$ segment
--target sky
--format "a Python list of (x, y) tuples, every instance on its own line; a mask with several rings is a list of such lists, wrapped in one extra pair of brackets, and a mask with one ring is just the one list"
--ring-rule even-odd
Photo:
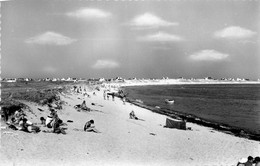
[(82, 1), (60, 0), (43, 0), (39, 1), (26, 0), (8, 1), (1, 2), (1, 77), (25, 77), (36, 78), (51, 77), (114, 78), (118, 76), (125, 78), (160, 78), (164, 77), (175, 78), (181, 77), (188, 78), (202, 78), (206, 77), (221, 78), (247, 78), (255, 80), (260, 78), (260, 40), (259, 36), (260, 24), (260, 2), (253, 0), (197, 0), (193, 1), (189, 0), (139, 0), (135, 1), (125, 0)]

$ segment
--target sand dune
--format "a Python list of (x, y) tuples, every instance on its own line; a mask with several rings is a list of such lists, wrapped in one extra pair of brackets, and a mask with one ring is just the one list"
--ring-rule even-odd
[[(61, 95), (61, 99), (67, 102), (63, 109), (58, 111), (59, 116), (63, 121), (72, 120), (74, 123), (68, 123), (67, 135), (40, 132), (37, 134), (28, 133), (6, 129), (1, 129), (1, 164), (8, 165), (179, 165), (236, 165), (238, 159), (249, 155), (256, 156), (260, 155), (260, 142), (237, 137), (216, 131), (212, 129), (190, 123), (186, 125), (193, 130), (181, 130), (164, 128), (166, 116), (157, 114), (143, 108), (138, 107), (129, 103), (124, 104), (120, 99), (116, 98), (115, 101), (109, 100), (103, 100), (103, 96), (102, 91), (96, 91), (96, 96), (91, 95), (91, 98), (86, 98), (81, 95), (74, 94), (70, 95)], [(39, 117), (49, 115), (47, 108), (35, 104), (26, 102), (34, 111), (35, 115), (27, 113), (30, 121), (40, 123)], [(84, 123), (91, 119), (94, 119), (96, 128), (102, 133), (92, 133), (73, 130), (75, 129), (83, 129)], [(78, 112), (72, 106), (82, 103), (85, 98), (87, 106), (97, 111), (85, 112)], [(133, 109), (137, 116), (146, 121), (135, 120), (129, 119), (129, 114)], [(36, 108), (40, 108), (46, 111), (41, 112)], [(40, 129), (45, 129), (42, 125)], [(94, 103), (99, 105), (90, 105)], [(2, 127), (6, 125), (2, 123)]]

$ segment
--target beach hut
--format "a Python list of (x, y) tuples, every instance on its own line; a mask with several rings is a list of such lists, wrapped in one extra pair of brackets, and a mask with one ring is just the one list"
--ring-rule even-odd
[(170, 118), (166, 118), (166, 123), (165, 127), (168, 128), (174, 128), (179, 129), (186, 130), (186, 122), (182, 120)]

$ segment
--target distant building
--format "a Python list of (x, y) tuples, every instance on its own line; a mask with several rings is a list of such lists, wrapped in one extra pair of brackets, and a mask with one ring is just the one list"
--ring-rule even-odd
[(18, 80), (15, 78), (5, 78), (1, 81), (4, 82), (16, 82)]
[(55, 82), (59, 80), (57, 78), (53, 78), (51, 81)]
[(64, 81), (72, 81), (74, 80), (70, 77), (69, 77)]
[(98, 81), (101, 82), (105, 82), (106, 81), (105, 78), (99, 78)]
[(124, 82), (124, 79), (121, 77), (116, 77), (114, 81), (119, 82)]
[(204, 80), (213, 80), (213, 78), (211, 77), (205, 77)]

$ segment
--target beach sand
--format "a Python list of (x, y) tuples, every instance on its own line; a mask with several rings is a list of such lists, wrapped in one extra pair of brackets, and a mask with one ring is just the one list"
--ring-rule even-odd
[[(96, 96), (91, 95), (91, 98), (83, 97), (83, 95), (73, 94), (61, 95), (61, 99), (66, 102), (62, 110), (58, 110), (58, 114), (61, 119), (68, 124), (66, 132), (66, 135), (41, 132), (37, 134), (29, 133), (8, 129), (4, 129), (5, 124), (2, 121), (1, 128), (1, 146), (0, 165), (96, 165), (173, 165), (183, 166), (186, 165), (236, 165), (239, 159), (250, 155), (254, 157), (260, 155), (260, 142), (237, 137), (213, 130), (213, 129), (190, 123), (186, 124), (192, 130), (181, 130), (165, 128), (166, 116), (154, 113), (149, 110), (135, 106), (129, 103), (124, 104), (119, 98), (115, 98), (115, 101), (103, 99), (103, 90), (96, 92)], [(46, 117), (49, 113), (47, 107), (40, 106), (34, 103), (24, 102), (33, 110), (34, 114), (28, 112), (27, 114), (29, 121), (40, 123), (40, 116)], [(101, 133), (86, 132), (73, 130), (78, 129), (82, 130), (85, 123), (91, 119), (95, 120), (95, 126)], [(85, 99), (87, 106), (95, 110), (90, 112), (79, 112), (73, 108), (74, 105), (81, 104)], [(145, 121), (129, 119), (129, 114), (133, 109), (138, 117)], [(37, 108), (44, 109), (42, 113)], [(42, 131), (47, 128), (41, 126)], [(72, 124), (66, 121), (73, 120)], [(96, 105), (91, 105), (91, 103), (96, 103)]]

